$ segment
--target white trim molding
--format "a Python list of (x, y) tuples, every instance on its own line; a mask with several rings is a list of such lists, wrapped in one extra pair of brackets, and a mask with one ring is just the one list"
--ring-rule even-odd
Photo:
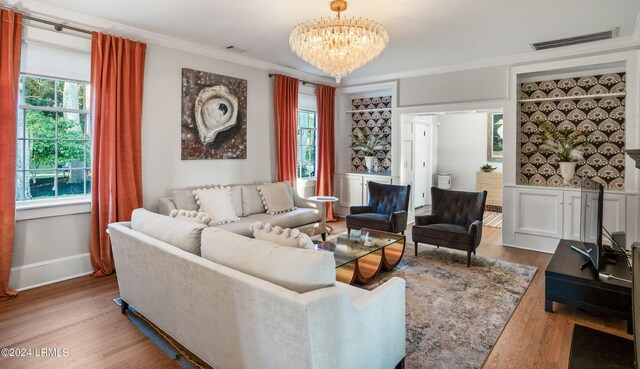
[(93, 272), (90, 260), (90, 253), (82, 253), (84, 254), (73, 255), (11, 268), (10, 281), (10, 288), (21, 291), (38, 287), (90, 274)]

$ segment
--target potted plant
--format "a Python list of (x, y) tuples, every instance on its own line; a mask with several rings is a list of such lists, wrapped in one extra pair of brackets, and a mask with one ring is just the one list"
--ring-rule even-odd
[(495, 167), (487, 163), (487, 164), (484, 165), (480, 167), (480, 170), (483, 172), (489, 173), (492, 172), (498, 168), (496, 167)]
[(576, 162), (583, 159), (584, 147), (587, 142), (586, 133), (582, 131), (568, 128), (559, 129), (553, 124), (548, 121), (541, 121), (537, 123), (538, 129), (538, 133), (534, 136), (544, 142), (539, 146), (538, 151), (545, 153), (552, 153), (557, 155), (560, 160), (560, 175), (562, 176), (564, 185), (570, 185), (570, 181), (575, 177), (575, 172)]
[(369, 172), (372, 172), (376, 153), (386, 148), (389, 144), (381, 137), (377, 137), (371, 134), (369, 135), (362, 134), (361, 136), (357, 136), (351, 135), (352, 141), (351, 148), (354, 149), (364, 151), (365, 157), (365, 163)]

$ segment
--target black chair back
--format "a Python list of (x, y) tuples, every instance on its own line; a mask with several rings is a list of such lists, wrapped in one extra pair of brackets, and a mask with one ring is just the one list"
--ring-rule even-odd
[(410, 196), (410, 185), (396, 185), (386, 184), (370, 181), (368, 182), (369, 194), (369, 200), (368, 205), (374, 207), (376, 213), (389, 215), (394, 212), (403, 210), (408, 212), (408, 208)]
[(453, 224), (467, 228), (476, 220), (482, 220), (486, 201), (487, 192), (468, 192), (447, 190), (433, 187), (431, 188), (432, 200), (432, 214), (436, 215), (439, 223)]

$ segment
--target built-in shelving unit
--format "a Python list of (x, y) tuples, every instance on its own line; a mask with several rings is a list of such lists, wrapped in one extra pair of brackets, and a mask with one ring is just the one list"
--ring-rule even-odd
[(603, 98), (608, 97), (623, 97), (627, 94), (623, 92), (621, 93), (598, 94), (588, 95), (579, 95), (573, 96), (553, 97), (544, 98), (530, 99), (523, 99), (517, 100), (522, 103), (532, 102), (555, 101), (585, 99)]

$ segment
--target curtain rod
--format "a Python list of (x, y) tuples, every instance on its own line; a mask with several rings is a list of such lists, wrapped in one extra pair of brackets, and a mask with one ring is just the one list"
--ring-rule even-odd
[(65, 29), (73, 31), (87, 34), (91, 35), (92, 31), (85, 29), (67, 25), (31, 16), (23, 13), (22, 11), (2, 6), (0, 6), (0, 9), (3, 9), (18, 12), (22, 14), (22, 18), (28, 20), (37, 22), (53, 26), (55, 30), (59, 32)]
[[(301, 80), (298, 81), (300, 82), (304, 85), (308, 84), (317, 86), (318, 85), (317, 83)], [(271, 73), (268, 74), (269, 78), (273, 77), (277, 74)]]

